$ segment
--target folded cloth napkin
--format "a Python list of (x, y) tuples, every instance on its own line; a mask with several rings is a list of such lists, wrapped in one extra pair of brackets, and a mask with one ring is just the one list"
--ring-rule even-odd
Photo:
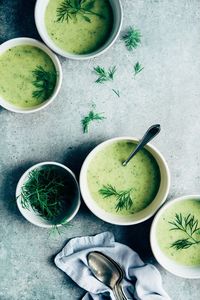
[(144, 264), (136, 252), (135, 252), (127, 246), (116, 242), (112, 233), (110, 232), (105, 232), (94, 236), (78, 237), (70, 240), (63, 249), (55, 258), (55, 264), (76, 282), (79, 286), (89, 292), (81, 300), (106, 300), (115, 299), (111, 290), (105, 285), (96, 279), (89, 269), (87, 261), (87, 255), (92, 251), (99, 251), (109, 256), (123, 267), (125, 273), (125, 277), (122, 282), (123, 289), (128, 299), (147, 300), (170, 300), (170, 297), (166, 293), (162, 287), (161, 277), (159, 272), (152, 264)]

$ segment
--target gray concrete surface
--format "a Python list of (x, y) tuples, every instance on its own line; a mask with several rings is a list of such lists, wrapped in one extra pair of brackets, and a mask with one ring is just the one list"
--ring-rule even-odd
[[(75, 171), (78, 176), (81, 165), (88, 152), (99, 142), (115, 136), (131, 135), (140, 137), (150, 124), (157, 122), (162, 124), (162, 132), (154, 143), (166, 157), (171, 171), (172, 180), (169, 199), (182, 195), (200, 193), (200, 124), (199, 120), (200, 108), (200, 0), (122, 0), (124, 15), (123, 31), (129, 26), (134, 25), (140, 29), (143, 35), (141, 47), (132, 53), (128, 52), (119, 38), (116, 43), (105, 55), (89, 61), (79, 62), (61, 58), (64, 75), (64, 79), (61, 91), (54, 103), (39, 113), (28, 115), (14, 114), (0, 108), (0, 275), (0, 300), (7, 300), (73, 300), (80, 299), (84, 292), (63, 273), (54, 266), (53, 257), (71, 237), (98, 233), (109, 229), (115, 234), (117, 241), (125, 243), (137, 251), (145, 261), (150, 261), (157, 265), (151, 253), (149, 242), (149, 229), (151, 220), (140, 225), (127, 227), (113, 226), (101, 221), (91, 214), (83, 204), (77, 216), (72, 222), (72, 226), (60, 237), (50, 238), (48, 231), (35, 227), (27, 222), (16, 209), (14, 196), (16, 184), (22, 172), (35, 163), (48, 160), (52, 160), (64, 163)], [(33, 16), (34, 0), (0, 0), (0, 42), (19, 36), (39, 37), (35, 28)], [(200, 300), (200, 280), (186, 280), (173, 276), (158, 266), (162, 274), (164, 286), (173, 300)], [(94, 83), (95, 77), (91, 69), (97, 65), (108, 67), (115, 64), (118, 69), (115, 82), (100, 86)], [(104, 112), (107, 118), (104, 122), (92, 125), (89, 134), (82, 134), (81, 121), (82, 117), (89, 112), (94, 102), (98, 112)], [(138, 61), (145, 67), (135, 80), (131, 74), (134, 65)], [(120, 90), (120, 99), (112, 92), (112, 88)]]

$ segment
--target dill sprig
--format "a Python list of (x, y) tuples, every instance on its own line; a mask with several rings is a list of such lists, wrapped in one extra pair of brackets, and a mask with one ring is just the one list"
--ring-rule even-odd
[(97, 13), (92, 10), (94, 8), (95, 0), (63, 0), (63, 1), (57, 9), (56, 11), (57, 13), (57, 17), (56, 21), (58, 22), (62, 22), (66, 20), (68, 22), (71, 20), (77, 21), (77, 16), (79, 16), (85, 20), (87, 22), (91, 23), (90, 15), (94, 15), (100, 17), (100, 18), (104, 18), (103, 16)]
[(116, 202), (117, 202), (115, 207), (116, 211), (123, 210), (121, 209), (125, 209), (127, 210), (131, 208), (133, 204), (133, 199), (132, 201), (131, 193), (132, 189), (130, 189), (122, 191), (117, 191), (116, 188), (109, 184), (108, 185), (104, 185), (103, 188), (100, 189), (99, 192), (103, 197), (103, 198), (107, 198), (113, 196), (116, 198)]
[(195, 244), (199, 244), (200, 242), (200, 240), (197, 240), (195, 236), (195, 235), (200, 233), (200, 229), (198, 220), (196, 219), (195, 219), (194, 215), (188, 214), (185, 218), (181, 213), (179, 214), (175, 214), (175, 220), (168, 223), (171, 224), (173, 227), (169, 230), (178, 230), (183, 232), (186, 236), (187, 237), (177, 240), (171, 244), (171, 247), (173, 247), (177, 250), (184, 249), (186, 249), (190, 247)]
[(119, 90), (112, 89), (113, 92), (119, 97), (120, 97), (120, 94)]
[(94, 111), (90, 111), (88, 115), (83, 118), (81, 122), (83, 127), (83, 131), (84, 133), (88, 133), (89, 126), (92, 121), (100, 121), (106, 118), (103, 115), (102, 117), (102, 113), (95, 113)]
[(132, 28), (134, 27), (130, 27), (126, 34), (122, 35), (124, 36), (122, 37), (125, 43), (125, 45), (129, 51), (131, 51), (136, 48), (138, 47), (138, 46), (141, 42), (141, 34), (139, 30), (137, 29)]
[(144, 66), (143, 68), (139, 62), (137, 62), (134, 66), (134, 77), (144, 69)]
[(35, 70), (32, 73), (34, 77), (33, 85), (37, 88), (34, 92), (33, 90), (32, 96), (37, 99), (44, 101), (48, 99), (49, 99), (53, 92), (56, 84), (56, 72), (51, 72), (45, 71), (43, 67), (41, 66), (37, 66)]
[(107, 81), (113, 80), (114, 79), (114, 75), (117, 69), (116, 66), (110, 67), (107, 72), (105, 69), (105, 68), (98, 66), (93, 68), (95, 72), (97, 76), (98, 74), (98, 77), (96, 81), (94, 82), (99, 83), (103, 83)]
[(57, 222), (66, 223), (62, 216), (70, 202), (66, 202), (66, 192), (68, 195), (70, 194), (67, 181), (64, 178), (55, 167), (42, 167), (44, 168), (34, 170), (29, 173), (27, 180), (22, 187), (20, 196), (21, 200), (22, 207), (28, 209), (32, 208), (34, 212), (35, 212), (43, 218), (49, 221), (57, 223)]

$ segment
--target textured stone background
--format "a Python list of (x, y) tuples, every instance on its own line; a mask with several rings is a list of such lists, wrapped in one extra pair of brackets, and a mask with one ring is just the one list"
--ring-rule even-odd
[[(122, 0), (124, 11), (123, 31), (130, 25), (135, 25), (143, 32), (142, 45), (133, 53), (128, 52), (119, 38), (116, 44), (106, 54), (99, 58), (83, 62), (74, 61), (61, 58), (64, 76), (61, 92), (53, 104), (39, 113), (28, 115), (14, 114), (0, 108), (0, 270), (0, 300), (51, 300), (72, 300), (79, 299), (85, 293), (54, 265), (53, 257), (71, 237), (89, 234), (94, 234), (110, 229), (119, 241), (127, 244), (137, 251), (145, 261), (151, 261), (156, 265), (151, 252), (149, 242), (149, 229), (151, 220), (140, 225), (127, 227), (113, 226), (103, 222), (90, 213), (83, 203), (78, 215), (72, 222), (73, 226), (60, 237), (50, 238), (48, 231), (35, 227), (27, 222), (19, 213), (14, 204), (15, 186), (22, 173), (33, 164), (41, 161), (52, 160), (64, 163), (78, 174), (82, 163), (88, 152), (98, 143), (113, 136), (131, 135), (140, 137), (149, 125), (159, 122), (162, 126), (162, 132), (154, 143), (161, 151), (168, 161), (172, 177), (169, 199), (185, 194), (200, 193), (200, 124), (199, 120), (200, 104), (200, 0)], [(39, 38), (35, 27), (33, 15), (35, 0), (0, 0), (0, 43), (15, 37), (25, 36)], [(174, 300), (200, 300), (200, 280), (186, 280), (173, 276), (160, 267), (165, 288)], [(118, 69), (115, 82), (100, 86), (94, 83), (95, 77), (91, 69), (98, 64), (107, 67), (115, 64)], [(83, 135), (80, 120), (89, 111), (95, 102), (97, 111), (104, 112), (107, 118), (104, 122), (92, 125), (89, 134)], [(134, 81), (131, 74), (134, 65), (138, 60), (145, 68)], [(120, 89), (120, 99), (112, 92), (112, 88)]]

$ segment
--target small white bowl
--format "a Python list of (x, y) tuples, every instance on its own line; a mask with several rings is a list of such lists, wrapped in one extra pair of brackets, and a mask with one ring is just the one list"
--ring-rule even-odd
[(110, 139), (100, 144), (92, 150), (86, 158), (81, 169), (80, 176), (80, 188), (83, 199), (88, 208), (98, 217), (103, 220), (109, 223), (119, 225), (131, 225), (143, 222), (152, 216), (158, 209), (165, 200), (168, 194), (170, 183), (170, 175), (168, 167), (166, 162), (164, 158), (160, 152), (156, 148), (150, 144), (146, 145), (145, 149), (152, 154), (158, 164), (160, 171), (161, 178), (160, 185), (158, 192), (154, 200), (144, 209), (134, 214), (127, 216), (116, 215), (109, 213), (102, 209), (92, 197), (88, 186), (87, 177), (87, 173), (90, 162), (94, 158), (96, 154), (110, 144), (116, 141), (127, 141), (139, 143), (137, 138), (129, 137), (119, 137), (117, 138)]
[[(31, 223), (37, 226), (45, 228), (51, 228), (56, 225), (52, 225), (52, 223), (44, 219), (40, 216), (34, 211), (30, 208), (29, 210), (23, 207), (21, 203), (21, 189), (24, 184), (28, 178), (29, 173), (34, 170), (42, 168), (44, 166), (55, 166), (60, 168), (66, 172), (66, 176), (67, 176), (74, 182), (75, 194), (74, 198), (72, 200), (72, 204), (67, 216), (66, 217), (65, 224), (72, 220), (74, 218), (78, 211), (80, 206), (80, 192), (79, 188), (78, 183), (73, 172), (68, 168), (64, 165), (56, 162), (43, 162), (35, 165), (28, 169), (22, 176), (19, 181), (17, 185), (16, 192), (17, 205), (19, 210), (24, 217)], [(62, 226), (62, 224), (58, 224), (55, 226)]]
[[(25, 108), (19, 107), (11, 103), (4, 99), (0, 96), (0, 105), (6, 109), (17, 113), (31, 113), (36, 112), (44, 108), (48, 105), (54, 100), (58, 93), (60, 89), (62, 81), (62, 70), (61, 65), (56, 55), (48, 48), (42, 43), (36, 40), (31, 38), (21, 37), (22, 38), (17, 38), (9, 40), (4, 43), (0, 45), (0, 55), (2, 54), (9, 49), (20, 45), (29, 45), (34, 46), (44, 51), (51, 59), (54, 64), (57, 74), (57, 80), (55, 88), (50, 98), (38, 105), (37, 106)], [(11, 87), (12, 89), (12, 85), (11, 83)]]
[(164, 205), (163, 206), (156, 215), (153, 221), (151, 226), (150, 237), (151, 248), (154, 255), (156, 259), (163, 268), (175, 275), (183, 278), (194, 279), (200, 278), (200, 266), (184, 266), (180, 264), (177, 263), (166, 256), (161, 250), (158, 244), (156, 236), (156, 232), (157, 224), (161, 216), (164, 212), (166, 210), (170, 207), (174, 205), (175, 203), (191, 199), (200, 201), (200, 195), (186, 195), (188, 196), (183, 196), (176, 199), (171, 200)]
[(122, 25), (123, 15), (122, 8), (120, 0), (109, 0), (110, 3), (113, 11), (114, 20), (113, 24), (113, 28), (109, 38), (108, 39), (103, 46), (93, 52), (86, 54), (80, 54), (82, 55), (74, 54), (70, 53), (63, 50), (56, 45), (49, 36), (45, 25), (45, 13), (49, 0), (37, 0), (35, 8), (35, 21), (37, 29), (41, 37), (46, 44), (55, 52), (59, 54), (64, 57), (71, 59), (82, 60), (90, 59), (98, 56), (102, 54), (106, 51), (113, 45), (117, 38), (120, 32)]

